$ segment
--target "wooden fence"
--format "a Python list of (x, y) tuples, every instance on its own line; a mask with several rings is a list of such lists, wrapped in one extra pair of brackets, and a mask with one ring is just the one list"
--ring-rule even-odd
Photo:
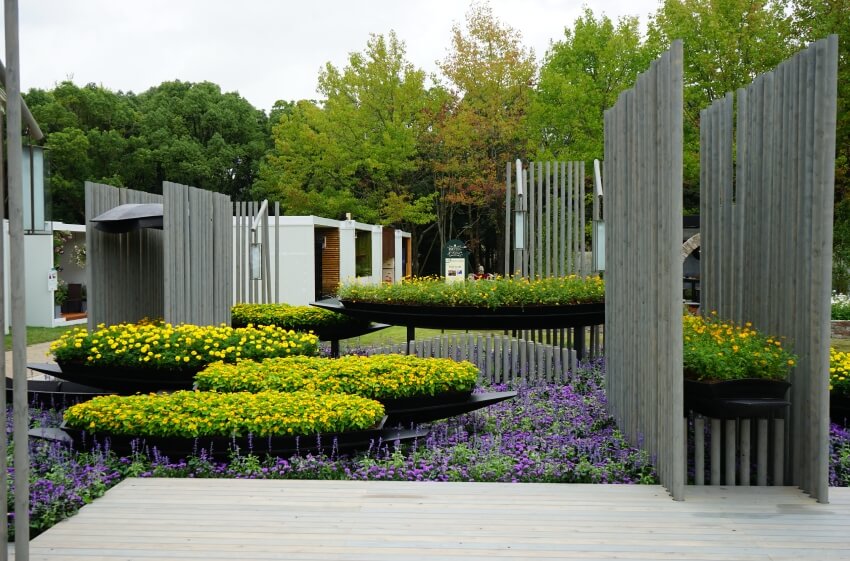
[(232, 207), (228, 196), (166, 181), (163, 185), (164, 209), (164, 317), (167, 322), (176, 323), (182, 322), (203, 325), (230, 324), (232, 300), (232, 276), (233, 246)]
[[(251, 202), (234, 202), (233, 207), (234, 234), (233, 238), (234, 258), (234, 301), (238, 303), (269, 303), (280, 302), (279, 286), (280, 264), (279, 252), (280, 242), (280, 202), (270, 203)], [(253, 241), (260, 242), (260, 256), (262, 273), (260, 279), (252, 279), (250, 272), (250, 248)]]
[[(510, 385), (546, 382), (565, 382), (576, 369), (576, 353), (568, 348), (500, 335), (476, 333), (444, 335), (411, 342), (411, 353), (421, 357), (451, 358), (455, 360), (466, 360), (475, 364), (481, 371), (481, 382), (491, 384), (501, 383)], [(370, 349), (369, 354), (407, 354), (407, 344), (397, 344)]]
[[(162, 317), (173, 324), (182, 322), (203, 325), (229, 324), (232, 301), (232, 217), (229, 197), (173, 183), (163, 183), (163, 196), (86, 182), (86, 203), (88, 326), (91, 330), (101, 323), (109, 325), (124, 322), (135, 322), (145, 317), (154, 318)], [(90, 219), (119, 205), (130, 203), (163, 203), (163, 230), (143, 229), (121, 234), (108, 234), (95, 229)]]
[(142, 203), (163, 203), (163, 196), (134, 190), (87, 182), (85, 186), (86, 243), (87, 251), (86, 281), (88, 305), (88, 328), (93, 329), (100, 323), (109, 325), (124, 322), (134, 322), (146, 317), (157, 318), (163, 315), (164, 292), (163, 277), (163, 231), (146, 229), (120, 234), (105, 233), (94, 228), (91, 219), (121, 204)]
[(655, 458), (659, 479), (677, 501), (684, 498), (685, 468), (685, 433), (683, 421), (681, 247), (682, 234), (683, 56), (681, 41), (675, 41), (670, 49), (651, 65), (648, 71), (638, 76), (635, 87), (622, 93), (614, 107), (605, 111), (604, 120), (606, 248), (606, 374), (609, 408), (626, 436), (635, 444), (640, 443)]
[[(809, 47), (737, 92), (737, 115), (733, 124), (734, 99), (731, 92), (701, 113), (701, 214), (704, 226), (701, 233), (703, 309), (740, 322), (749, 321), (762, 331), (782, 337), (799, 357), (791, 373), (790, 412), (786, 427), (787, 439), (784, 475), (776, 483), (797, 485), (824, 503), (828, 497), (829, 363), (831, 264), (838, 55), (837, 36), (832, 36)], [(737, 150), (735, 171), (733, 176), (733, 150)]]
[[(580, 161), (551, 162), (530, 162), (519, 170), (523, 194), (520, 199), (518, 185), (512, 189), (517, 173), (511, 162), (506, 165), (506, 203), (505, 276), (517, 274), (529, 278), (536, 278), (590, 273), (586, 257), (585, 228), (585, 163)], [(521, 226), (525, 249), (513, 251), (517, 227), (512, 209), (522, 209), (526, 218)]]

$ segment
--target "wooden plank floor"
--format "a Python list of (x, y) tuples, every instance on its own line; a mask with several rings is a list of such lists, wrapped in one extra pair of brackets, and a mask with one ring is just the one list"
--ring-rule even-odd
[(831, 504), (820, 505), (793, 488), (688, 488), (688, 501), (674, 503), (660, 486), (315, 481), (273, 481), (209, 479), (128, 479), (68, 520), (57, 525), (31, 542), (31, 560), (143, 561), (200, 560), (345, 560), (349, 561), (585, 559), (698, 560), (850, 560), (850, 489), (831, 489)]

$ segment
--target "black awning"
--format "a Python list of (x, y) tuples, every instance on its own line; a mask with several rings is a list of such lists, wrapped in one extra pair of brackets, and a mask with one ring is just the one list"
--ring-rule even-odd
[(109, 210), (90, 220), (96, 229), (109, 233), (124, 233), (136, 230), (148, 228), (163, 230), (163, 204), (159, 203), (135, 204), (123, 204)]

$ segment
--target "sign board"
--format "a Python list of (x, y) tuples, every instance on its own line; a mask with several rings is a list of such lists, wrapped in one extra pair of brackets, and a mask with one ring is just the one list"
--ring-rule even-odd
[(469, 252), (464, 242), (460, 240), (449, 240), (443, 248), (442, 252), (441, 269), (441, 274), (445, 277), (447, 282), (462, 281), (470, 271), (469, 260), (468, 258)]
[(445, 259), (445, 274), (446, 282), (456, 282), (465, 280), (466, 272), (465, 263), (465, 259), (461, 257), (462, 258), (449, 258)]

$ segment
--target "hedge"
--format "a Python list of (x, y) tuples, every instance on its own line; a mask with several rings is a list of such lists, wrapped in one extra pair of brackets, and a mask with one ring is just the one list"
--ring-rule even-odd
[(246, 304), (242, 303), (232, 307), (232, 326), (237, 327), (242, 327), (250, 325), (272, 325), (296, 331), (319, 331), (323, 329), (362, 326), (369, 325), (367, 321), (353, 319), (345, 315), (312, 306), (293, 306), (285, 304)]

